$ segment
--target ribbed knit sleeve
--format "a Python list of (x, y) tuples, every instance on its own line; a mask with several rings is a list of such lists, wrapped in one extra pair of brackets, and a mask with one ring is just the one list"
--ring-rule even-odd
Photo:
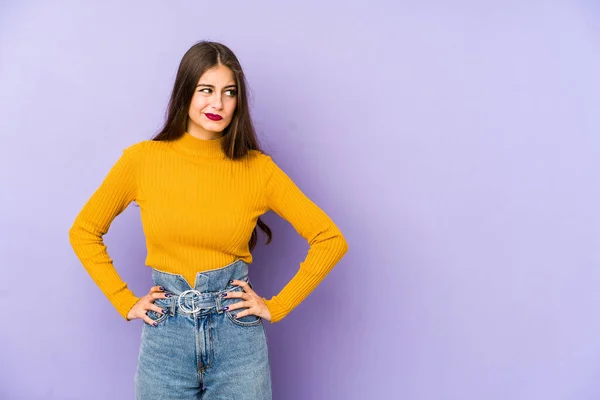
[(275, 323), (281, 320), (310, 294), (332, 269), (348, 250), (348, 245), (343, 235), (331, 218), (306, 196), (285, 172), (274, 162), (270, 156), (266, 156), (267, 180), (265, 194), (268, 207), (281, 217), (289, 222), (301, 237), (307, 240), (310, 247), (306, 257), (300, 264), (296, 274), (277, 295), (268, 300), (263, 297), (271, 314), (271, 323)]
[(110, 301), (122, 317), (129, 321), (126, 316), (135, 303), (139, 300), (119, 276), (108, 253), (102, 237), (107, 233), (114, 218), (120, 214), (136, 197), (136, 157), (140, 143), (125, 149), (120, 157), (110, 170), (98, 189), (92, 195), (77, 216), (69, 232), (70, 242), (75, 253), (91, 277)]

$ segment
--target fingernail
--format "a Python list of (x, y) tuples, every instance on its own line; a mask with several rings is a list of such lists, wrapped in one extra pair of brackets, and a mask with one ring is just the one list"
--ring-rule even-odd
[(167, 313), (167, 310), (163, 309), (162, 308), (162, 313), (165, 314)]
[(170, 293), (166, 293), (165, 296), (165, 297), (169, 297), (172, 295)]
[(158, 288), (161, 290), (165, 290), (165, 288), (161, 286)]
[(230, 308), (228, 307), (224, 307), (223, 310), (227, 310)]
[(229, 283), (232, 283), (233, 281), (234, 280), (229, 280)]
[(155, 322), (154, 321), (153, 326), (157, 326), (157, 322)]
[(227, 294), (225, 291), (223, 294), (222, 292), (222, 297), (226, 297), (227, 295)]

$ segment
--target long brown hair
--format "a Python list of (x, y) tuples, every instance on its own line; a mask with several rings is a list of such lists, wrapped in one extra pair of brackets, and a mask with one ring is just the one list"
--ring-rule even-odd
[[(170, 141), (178, 139), (185, 134), (189, 108), (197, 83), (206, 70), (221, 65), (228, 67), (234, 74), (237, 87), (237, 102), (232, 121), (223, 132), (223, 150), (227, 157), (233, 160), (239, 159), (248, 155), (249, 150), (256, 150), (266, 154), (260, 147), (256, 136), (256, 132), (250, 116), (247, 95), (247, 82), (240, 63), (234, 53), (226, 46), (218, 42), (206, 41), (200, 41), (192, 46), (184, 55), (180, 63), (175, 80), (166, 115), (166, 120), (162, 129), (151, 139), (157, 141)], [(272, 239), (272, 233), (270, 229), (259, 217), (256, 224), (268, 237), (266, 244), (270, 243)], [(249, 250), (253, 250), (257, 242), (257, 229), (255, 226), (249, 242)]]

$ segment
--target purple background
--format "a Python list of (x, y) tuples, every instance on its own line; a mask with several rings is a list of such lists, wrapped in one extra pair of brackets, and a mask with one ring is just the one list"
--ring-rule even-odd
[[(594, 1), (422, 1), (321, 2), (307, 0), (295, 5), (261, 1), (235, 3), (187, 1), (99, 2), (3, 2), (0, 8), (0, 304), (0, 399), (131, 399), (142, 321), (124, 322), (93, 283), (69, 247), (68, 231), (77, 213), (127, 145), (150, 138), (161, 125), (178, 63), (186, 50), (200, 39), (220, 40), (232, 48), (244, 66), (252, 91), (251, 108), (262, 143), (299, 186), (334, 219), (348, 239), (350, 251), (319, 287), (282, 322), (267, 327), (276, 399), (299, 400), (384, 398), (410, 400), (583, 400), (600, 398), (600, 250), (600, 184), (597, 177), (600, 164), (600, 6)], [(258, 293), (270, 296), (277, 293), (295, 272), (309, 247), (290, 225), (271, 212), (263, 217), (275, 232), (273, 245), (258, 247), (250, 274)], [(115, 221), (105, 239), (120, 274), (137, 294), (144, 294), (151, 284), (138, 208), (131, 206)]]

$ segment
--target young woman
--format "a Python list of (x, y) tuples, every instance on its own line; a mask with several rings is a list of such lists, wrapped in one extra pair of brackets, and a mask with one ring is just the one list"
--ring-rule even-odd
[[(135, 382), (136, 399), (271, 399), (271, 378), (264, 321), (279, 322), (309, 295), (347, 251), (347, 242), (335, 223), (304, 194), (275, 162), (259, 148), (249, 112), (245, 77), (238, 59), (228, 47), (216, 42), (202, 41), (191, 47), (181, 60), (175, 81), (164, 126), (152, 140), (141, 141), (127, 148), (77, 216), (69, 232), (71, 245), (86, 270), (123, 318), (127, 321), (138, 318), (144, 321)], [(266, 299), (254, 291), (248, 276), (248, 269), (257, 240), (257, 226), (265, 232), (270, 243), (272, 236), (269, 228), (259, 217), (271, 209), (290, 223), (311, 247), (295, 275), (276, 296)], [(137, 298), (119, 276), (102, 240), (112, 221), (134, 200), (139, 206), (148, 251), (146, 261), (155, 284), (146, 295)]]

